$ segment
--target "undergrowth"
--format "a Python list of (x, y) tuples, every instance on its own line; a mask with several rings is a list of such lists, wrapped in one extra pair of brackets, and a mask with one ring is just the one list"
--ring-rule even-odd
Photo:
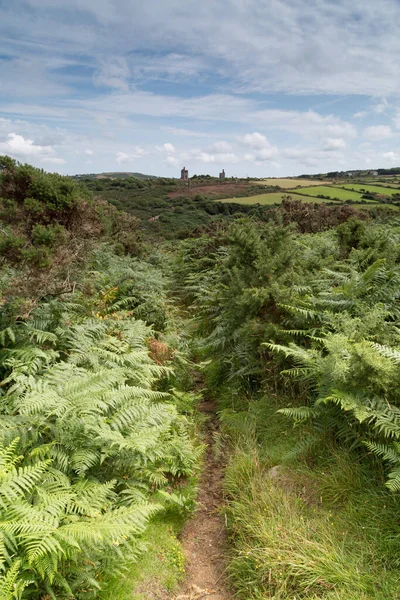
[(185, 557), (180, 543), (177, 537), (181, 530), (184, 518), (172, 512), (159, 518), (154, 519), (148, 528), (144, 538), (145, 550), (136, 562), (125, 566), (124, 570), (107, 580), (103, 589), (99, 596), (101, 600), (154, 600), (166, 592), (172, 593), (176, 590), (184, 574), (185, 566)]
[(270, 397), (252, 401), (234, 412), (225, 407), (220, 411), (224, 434), (230, 448), (225, 481), (226, 509), (231, 546), (229, 574), (241, 599), (246, 600), (328, 599), (333, 600), (385, 600), (399, 597), (400, 528), (394, 525), (399, 518), (398, 497), (384, 487), (384, 472), (377, 463), (371, 465), (361, 461), (354, 454), (320, 438), (304, 426), (289, 430), (286, 419), (275, 413), (281, 403)]
[(164, 223), (149, 186), (132, 181), (126, 184), (143, 191), (144, 210), (149, 201), (156, 210), (155, 233), (169, 237), (193, 236), (181, 243), (156, 248), (142, 241), (137, 221), (96, 200), (75, 182), (4, 158), (0, 159), (0, 457), (0, 600), (146, 600), (174, 592), (185, 565), (177, 537), (186, 516), (195, 508), (195, 488), (201, 450), (198, 440), (197, 385), (191, 358), (193, 350), (206, 372), (207, 394), (218, 396), (223, 435), (218, 446), (229, 448), (225, 482), (226, 514), (231, 542), (229, 573), (241, 600), (383, 600), (399, 598), (400, 388), (400, 311), (400, 224), (360, 220), (352, 208), (318, 208), (285, 201), (280, 209), (253, 212), (253, 218), (227, 218), (230, 207), (195, 198), (188, 204), (178, 198)]

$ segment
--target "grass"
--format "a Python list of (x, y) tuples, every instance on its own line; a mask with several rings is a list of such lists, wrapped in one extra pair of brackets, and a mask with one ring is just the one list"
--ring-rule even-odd
[(293, 200), (299, 200), (303, 202), (314, 202), (318, 203), (327, 202), (324, 199), (316, 198), (309, 199), (304, 196), (298, 195), (294, 193), (288, 192), (271, 192), (273, 193), (261, 194), (257, 195), (243, 198), (229, 198), (218, 200), (219, 202), (230, 203), (236, 203), (249, 205), (252, 204), (258, 204), (269, 205), (278, 204), (282, 202), (282, 198), (289, 195)]
[(295, 188), (299, 186), (308, 186), (319, 185), (330, 182), (319, 181), (302, 179), (280, 178), (267, 178), (260, 181), (253, 181), (252, 183), (259, 185), (265, 185), (278, 186), (284, 189), (290, 189)]
[(353, 189), (357, 191), (361, 191), (362, 189), (368, 192), (389, 195), (387, 196), (391, 196), (394, 194), (400, 194), (400, 188), (392, 188), (380, 186), (364, 184), (350, 184), (343, 186), (347, 189)]
[(172, 593), (177, 587), (184, 572), (184, 558), (180, 544), (177, 539), (173, 526), (169, 521), (156, 520), (149, 528), (146, 535), (147, 551), (129, 568), (122, 574), (118, 573), (106, 586), (99, 595), (99, 600), (147, 600), (159, 598), (159, 594)]
[[(274, 399), (265, 398), (249, 403), (247, 409), (235, 414), (228, 410), (221, 411), (224, 432), (232, 446), (225, 481), (225, 490), (228, 498), (227, 519), (233, 548), (228, 571), (242, 600), (286, 600), (293, 598), (304, 600), (385, 600), (399, 597), (400, 537), (395, 533), (399, 499), (383, 486), (383, 473), (377, 467), (375, 480), (371, 480), (371, 467), (358, 462), (357, 456), (336, 448), (329, 442), (315, 439), (306, 426), (289, 429), (287, 420), (275, 412), (278, 407)], [(269, 469), (279, 464), (272, 477)]]
[(332, 199), (338, 199), (342, 201), (348, 200), (357, 201), (362, 201), (361, 193), (349, 191), (331, 186), (315, 186), (307, 188), (302, 188), (301, 193), (311, 196), (315, 196), (321, 194), (328, 197)]

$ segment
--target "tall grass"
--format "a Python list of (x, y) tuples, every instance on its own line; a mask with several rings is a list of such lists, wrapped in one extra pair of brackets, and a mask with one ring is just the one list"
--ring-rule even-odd
[(400, 530), (396, 533), (398, 498), (385, 489), (383, 474), (376, 465), (376, 477), (371, 482), (371, 469), (348, 452), (334, 447), (327, 448), (327, 440), (310, 439), (308, 429), (287, 430), (287, 424), (276, 413), (276, 402), (262, 400), (249, 403), (248, 409), (234, 415), (223, 409), (221, 415), (225, 433), (232, 446), (225, 481), (227, 500), (227, 518), (232, 545), (229, 572), (241, 599), (248, 600), (328, 599), (333, 600), (386, 600), (400, 597), (400, 579), (398, 570), (400, 557)]

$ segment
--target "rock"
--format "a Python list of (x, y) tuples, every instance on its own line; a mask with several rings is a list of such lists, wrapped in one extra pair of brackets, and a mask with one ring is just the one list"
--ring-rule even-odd
[(269, 478), (274, 479), (278, 477), (282, 474), (282, 469), (281, 465), (277, 465), (268, 470), (267, 475)]

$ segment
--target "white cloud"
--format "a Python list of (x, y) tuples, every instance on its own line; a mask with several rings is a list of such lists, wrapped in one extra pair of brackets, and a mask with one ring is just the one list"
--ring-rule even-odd
[(298, 147), (288, 147), (283, 149), (281, 153), (283, 157), (302, 165), (313, 168), (318, 167), (322, 172), (336, 168), (345, 164), (343, 161), (344, 155), (343, 153), (347, 146), (345, 140), (338, 138), (328, 138), (322, 146)]
[(400, 154), (396, 152), (392, 151), (388, 151), (390, 152), (386, 152), (382, 155), (385, 160), (393, 164), (395, 164), (400, 165)]
[(212, 132), (197, 131), (188, 129), (168, 126), (163, 126), (162, 130), (170, 134), (181, 137), (196, 137), (209, 138), (212, 136)]
[(225, 141), (218, 141), (209, 146), (209, 152), (222, 154), (220, 153), (230, 153), (232, 150), (232, 145)]
[(271, 147), (271, 145), (265, 136), (257, 132), (250, 134), (246, 134), (242, 139), (245, 144), (253, 149), (258, 150)]
[(165, 151), (169, 153), (175, 153), (176, 150), (175, 149), (174, 145), (170, 143), (165, 143), (164, 146)]
[(187, 54), (169, 53), (163, 56), (156, 55), (148, 54), (136, 56), (132, 65), (132, 72), (137, 78), (150, 79), (160, 79), (167, 78), (173, 81), (195, 76), (202, 71), (207, 69), (207, 63), (199, 56), (192, 56)]
[(128, 162), (129, 162), (132, 160), (132, 156), (126, 153), (120, 151), (116, 153), (116, 161), (118, 164), (122, 164)]
[[(0, 33), (6, 39), (20, 37), (33, 50), (46, 48), (54, 54), (75, 48), (75, 54), (87, 60), (89, 52), (100, 54), (103, 59), (114, 54), (130, 56), (133, 71), (144, 76), (173, 77), (181, 73), (198, 74), (205, 70), (234, 79), (237, 88), (295, 93), (365, 94), (377, 97), (398, 92), (396, 56), (399, 48), (398, 31), (400, 8), (397, 0), (384, 0), (384, 4), (371, 0), (339, 0), (335, 3), (318, 0), (311, 3), (306, 0), (271, 0), (267, 3), (256, 0), (222, 0), (200, 3), (196, 0), (187, 0), (184, 4), (179, 0), (141, 2), (134, 0), (74, 0), (61, 6), (49, 0), (23, 0), (4, 11)], [(22, 8), (33, 18), (21, 20)]]
[(393, 123), (396, 129), (400, 129), (400, 109), (397, 109), (397, 110), (393, 119)]
[(165, 160), (165, 164), (166, 164), (170, 167), (176, 168), (179, 164), (179, 160), (176, 157), (172, 156), (167, 156)]
[(140, 147), (136, 147), (133, 151), (129, 152), (129, 153), (121, 151), (116, 152), (115, 160), (119, 165), (133, 162), (138, 159), (142, 158), (146, 153), (144, 149)]
[(309, 167), (315, 167), (318, 163), (318, 159), (314, 156), (315, 150), (308, 148), (287, 148), (282, 151), (282, 155), (290, 160), (296, 161), (296, 163)]
[(178, 158), (175, 156), (176, 152), (176, 148), (173, 144), (168, 142), (163, 144), (162, 146), (156, 146), (156, 149), (160, 152), (166, 154), (166, 156), (164, 160), (164, 164), (171, 168), (171, 167), (175, 168), (178, 166), (179, 162)]
[(165, 152), (169, 154), (174, 154), (176, 151), (176, 149), (174, 145), (170, 143), (165, 143), (161, 146), (156, 146), (157, 150), (158, 150), (161, 152)]
[(245, 154), (245, 160), (259, 163), (274, 160), (278, 154), (278, 149), (270, 143), (268, 139), (262, 134), (258, 132), (254, 132), (251, 134), (246, 134), (242, 139), (243, 144), (250, 148), (251, 152)]
[(322, 148), (324, 151), (331, 152), (342, 150), (346, 149), (346, 143), (344, 139), (342, 138), (328, 138)]
[(363, 119), (367, 116), (368, 112), (366, 111), (359, 111), (353, 115), (354, 118), (359, 119)]
[(102, 61), (102, 62), (98, 71), (94, 77), (94, 82), (98, 85), (117, 89), (125, 91), (129, 89), (128, 81), (130, 76), (130, 69), (126, 58), (116, 56)]
[(382, 98), (380, 102), (373, 104), (372, 109), (375, 112), (379, 114), (383, 113), (390, 108), (390, 105), (386, 98)]
[(85, 151), (84, 151), (86, 155), (90, 156), (93, 155), (93, 150), (89, 149), (85, 149)]
[(354, 138), (358, 135), (356, 128), (352, 123), (345, 121), (339, 117), (334, 115), (322, 115), (313, 110), (302, 111), (275, 109), (269, 109), (257, 110), (253, 107), (249, 106), (247, 119), (256, 121), (271, 130), (278, 130), (300, 135), (311, 137), (337, 137)]
[(376, 126), (371, 126), (364, 129), (364, 137), (368, 139), (377, 141), (391, 137), (392, 131), (389, 126), (381, 125)]
[(56, 157), (44, 157), (41, 162), (51, 164), (62, 165), (66, 163), (66, 160), (62, 158)]
[(33, 157), (44, 158), (55, 153), (54, 149), (50, 146), (43, 146), (35, 144), (33, 140), (25, 138), (21, 135), (12, 132), (8, 134), (6, 141), (0, 142), (0, 152), (6, 154), (16, 157)]
[(211, 153), (206, 151), (200, 150), (193, 150), (186, 154), (186, 158), (188, 158), (196, 162), (207, 164), (214, 164), (235, 163), (240, 161), (240, 157), (233, 153)]

